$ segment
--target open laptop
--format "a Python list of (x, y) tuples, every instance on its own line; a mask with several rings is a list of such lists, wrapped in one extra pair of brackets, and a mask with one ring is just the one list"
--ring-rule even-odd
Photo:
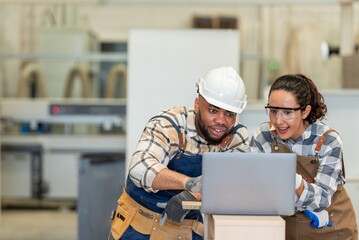
[(203, 154), (202, 165), (202, 197), (201, 212), (205, 214), (224, 214), (247, 215), (294, 215), (295, 191), (296, 154), (292, 153), (248, 153), (234, 152), (230, 153), (222, 152), (209, 152)]

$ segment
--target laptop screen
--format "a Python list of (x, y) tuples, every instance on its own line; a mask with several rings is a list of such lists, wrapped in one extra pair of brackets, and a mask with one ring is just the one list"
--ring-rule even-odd
[(203, 154), (202, 167), (203, 182), (202, 191), (202, 199), (201, 212), (207, 214), (225, 214), (248, 215), (294, 215), (295, 191), (296, 154), (292, 153), (249, 153), (233, 152), (229, 153), (225, 152), (209, 152)]

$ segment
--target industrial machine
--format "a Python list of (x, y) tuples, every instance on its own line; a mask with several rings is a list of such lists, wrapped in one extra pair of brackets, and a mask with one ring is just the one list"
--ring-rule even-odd
[(12, 199), (20, 200), (43, 199), (55, 200), (70, 199), (76, 199), (78, 194), (79, 161), (84, 154), (98, 153), (113, 154), (125, 154), (126, 103), (124, 99), (25, 99), (10, 99), (3, 98), (0, 102), (1, 130), (1, 194), (3, 206)]

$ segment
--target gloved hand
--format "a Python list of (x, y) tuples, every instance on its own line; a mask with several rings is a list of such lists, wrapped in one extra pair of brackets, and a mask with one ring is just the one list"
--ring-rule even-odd
[(200, 175), (200, 176), (192, 178), (189, 178), (187, 181), (185, 186), (188, 191), (193, 192), (201, 192), (202, 190), (202, 175)]
[(332, 222), (329, 220), (329, 216), (327, 211), (325, 210), (323, 210), (319, 212), (313, 212), (308, 210), (304, 210), (303, 212), (311, 221), (312, 219), (311, 224), (312, 228), (322, 228), (326, 226), (330, 227), (332, 226)]
[(168, 218), (175, 222), (182, 222), (185, 217), (189, 212), (191, 210), (183, 209), (182, 205), (182, 201), (197, 201), (197, 199), (191, 194), (187, 191), (182, 191), (182, 192), (174, 196), (166, 203), (157, 203), (157, 207), (164, 208), (164, 213), (163, 211), (162, 217), (160, 221), (160, 226), (163, 226), (164, 222)]

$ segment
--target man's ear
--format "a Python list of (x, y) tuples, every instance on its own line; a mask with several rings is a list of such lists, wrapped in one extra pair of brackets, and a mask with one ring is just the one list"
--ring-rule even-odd
[(197, 113), (198, 113), (199, 109), (199, 96), (195, 98), (194, 105), (194, 112)]
[(308, 118), (306, 117), (310, 114), (311, 110), (311, 105), (307, 105), (305, 109), (304, 109), (302, 113), (302, 117), (303, 119)]

